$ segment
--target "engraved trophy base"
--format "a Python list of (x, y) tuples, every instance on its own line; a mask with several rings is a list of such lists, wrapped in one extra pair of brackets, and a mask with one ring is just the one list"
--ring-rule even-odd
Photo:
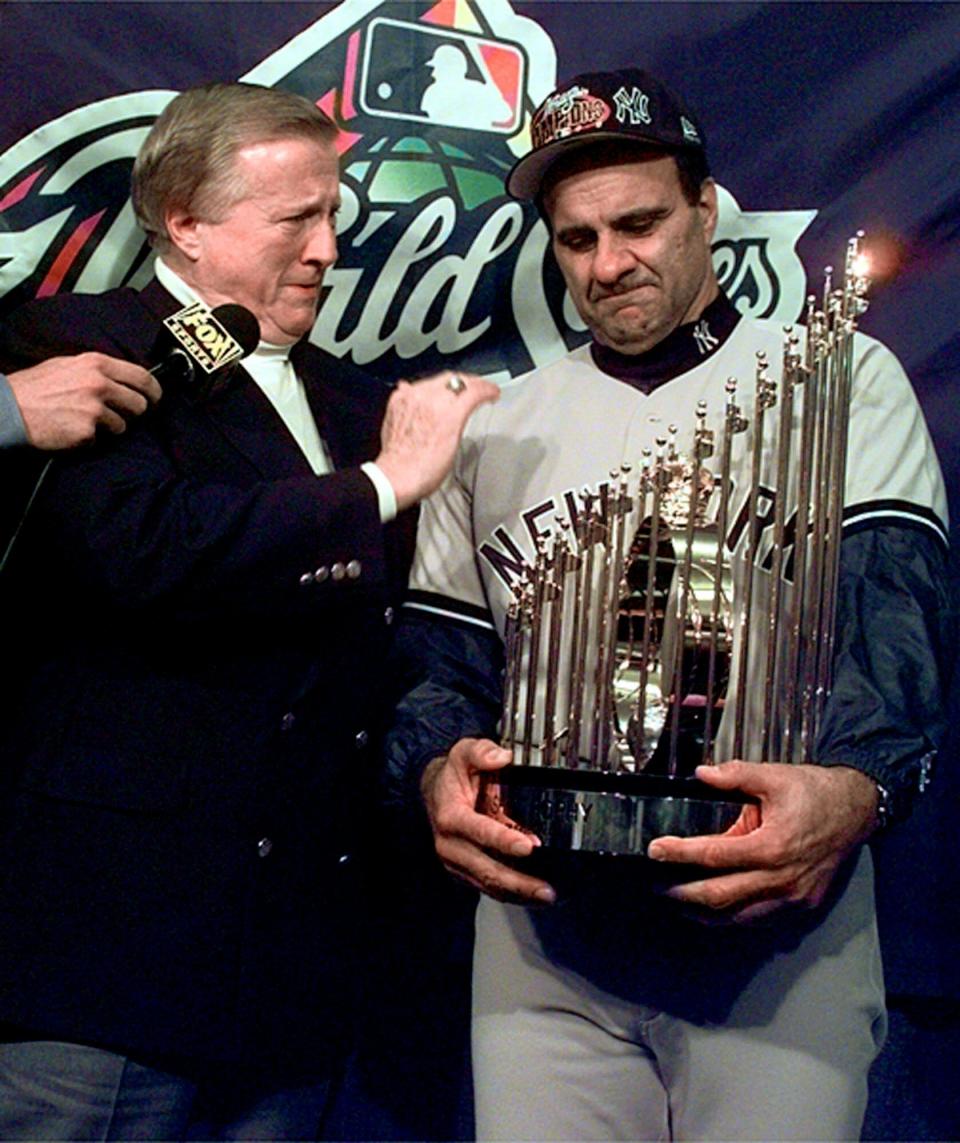
[[(644, 856), (650, 842), (663, 835), (686, 837), (725, 832), (738, 819), (744, 806), (756, 800), (735, 791), (720, 791), (694, 778), (513, 764), (496, 773), (499, 805), (509, 818), (538, 836), (545, 850), (618, 856)], [(488, 788), (488, 802), (493, 791)]]

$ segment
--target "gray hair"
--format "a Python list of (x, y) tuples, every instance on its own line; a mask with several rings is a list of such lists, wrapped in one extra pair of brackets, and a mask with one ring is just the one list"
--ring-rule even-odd
[(251, 144), (288, 138), (306, 138), (332, 146), (339, 132), (334, 122), (310, 100), (286, 91), (243, 83), (214, 83), (188, 90), (176, 96), (158, 117), (136, 157), (132, 177), (132, 200), (136, 216), (152, 245), (162, 251), (171, 245), (164, 218), (170, 209), (184, 209), (207, 221), (219, 221), (246, 190), (233, 165), (238, 150)]

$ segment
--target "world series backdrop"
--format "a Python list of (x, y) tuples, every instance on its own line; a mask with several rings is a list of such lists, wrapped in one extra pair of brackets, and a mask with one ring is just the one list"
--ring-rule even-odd
[[(529, 144), (529, 114), (558, 80), (583, 70), (642, 65), (680, 90), (701, 118), (721, 196), (721, 218), (714, 253), (721, 282), (742, 311), (793, 322), (828, 264), (841, 265), (846, 239), (862, 228), (877, 277), (863, 328), (894, 348), (915, 384), (944, 466), (954, 520), (960, 520), (960, 7), (953, 3), (705, 3), (441, 0), (434, 3), (162, 2), (39, 3), (8, 0), (0, 8), (0, 314), (32, 297), (141, 284), (150, 277), (150, 260), (129, 208), (127, 185), (133, 156), (154, 118), (178, 90), (204, 81), (244, 79), (295, 90), (318, 102), (342, 126), (343, 200), (339, 262), (331, 272), (313, 340), (384, 378), (410, 377), (442, 365), (464, 365), (506, 380), (561, 354), (586, 337), (552, 263), (542, 222), (503, 194), (502, 175)], [(928, 798), (910, 824), (879, 847), (887, 975), (895, 991), (960, 996), (960, 897), (953, 827), (960, 809), (957, 739), (941, 757), (940, 796)]]

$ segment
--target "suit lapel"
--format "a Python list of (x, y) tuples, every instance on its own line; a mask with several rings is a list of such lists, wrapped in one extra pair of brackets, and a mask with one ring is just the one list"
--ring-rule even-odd
[[(248, 372), (240, 365), (235, 365), (230, 372), (210, 385), (201, 380), (182, 388), (179, 395), (190, 408), (190, 416), (202, 418), (252, 464), (263, 477), (271, 479), (286, 476), (303, 476), (312, 471), (303, 453), (269, 400)], [(182, 306), (158, 281), (154, 280), (140, 292), (143, 319), (156, 327), (153, 338), (159, 330), (158, 323)], [(152, 345), (149, 333), (144, 344)]]
[[(305, 389), (308, 403), (335, 467), (340, 470), (373, 459), (379, 451), (380, 428), (389, 387), (353, 367), (327, 355), (304, 339), (292, 348), (291, 359)], [(246, 370), (238, 364), (232, 374), (210, 391), (194, 388), (182, 392), (185, 401), (267, 478), (304, 475), (312, 471), (303, 453), (267, 397)], [(153, 345), (161, 320), (181, 306), (155, 279), (138, 294), (143, 306), (139, 314), (140, 345)]]
[(309, 475), (312, 470), (303, 452), (271, 403), (247, 371), (238, 365), (228, 383), (197, 407), (235, 448), (256, 466), (265, 478)]
[(379, 451), (380, 427), (388, 388), (380, 382), (356, 369), (343, 364), (304, 340), (294, 347), (290, 357), (304, 385), (309, 405), (336, 468), (350, 467), (374, 458)]

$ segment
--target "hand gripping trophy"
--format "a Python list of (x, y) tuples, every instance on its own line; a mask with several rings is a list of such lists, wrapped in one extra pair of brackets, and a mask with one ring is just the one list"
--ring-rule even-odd
[[(698, 404), (692, 442), (679, 442), (675, 426), (651, 443), (633, 465), (624, 465), (595, 496), (584, 491), (580, 513), (538, 544), (535, 559), (516, 588), (508, 614), (501, 739), (514, 761), (485, 785), (481, 805), (535, 832), (548, 849), (622, 855), (642, 854), (655, 836), (721, 833), (736, 821), (749, 798), (707, 786), (694, 777), (695, 767), (737, 757), (794, 763), (811, 758), (830, 685), (853, 360), (853, 337), (868, 286), (860, 234), (848, 243), (842, 283), (834, 289), (827, 269), (822, 302), (808, 301), (805, 330), (785, 329), (780, 381), (771, 380), (765, 355), (758, 355), (751, 413), (741, 407), (735, 378), (726, 383), (726, 405), (712, 426), (705, 402)], [(757, 521), (773, 499), (772, 526), (763, 547)]]

